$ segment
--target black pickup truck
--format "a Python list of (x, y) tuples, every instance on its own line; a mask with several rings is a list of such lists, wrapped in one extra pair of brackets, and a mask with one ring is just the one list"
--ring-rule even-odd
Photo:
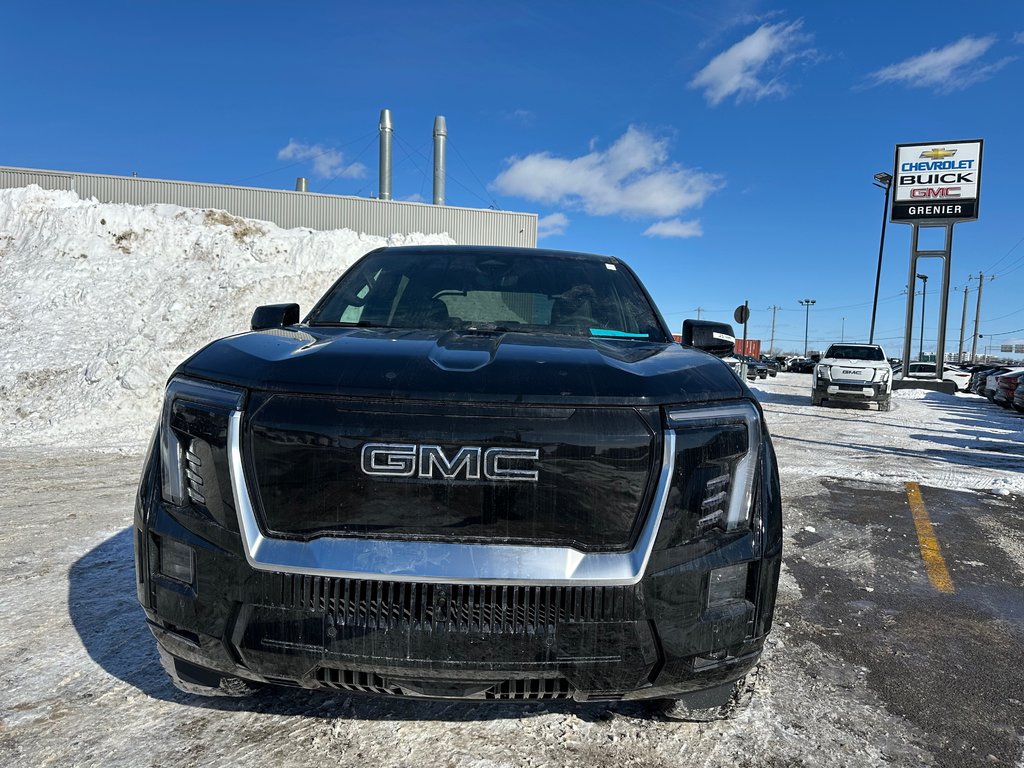
[(781, 506), (775, 455), (759, 406), (743, 383), (717, 357), (733, 350), (730, 327), (690, 320), (683, 346), (676, 342), (635, 274), (617, 258), (533, 249), (433, 246), (376, 249), (351, 267), (301, 321), (294, 303), (259, 307), (248, 332), (213, 342), (180, 365), (167, 385), (161, 419), (141, 479), (134, 517), (138, 595), (172, 682), (192, 693), (242, 695), (265, 683), (411, 697), (481, 700), (666, 700), (672, 708), (722, 705), (757, 661), (771, 626), (781, 557)]

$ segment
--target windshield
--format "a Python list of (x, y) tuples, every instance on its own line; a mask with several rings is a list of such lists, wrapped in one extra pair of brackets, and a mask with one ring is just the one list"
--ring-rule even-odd
[(537, 332), (615, 339), (668, 341), (651, 304), (631, 273), (612, 261), (548, 253), (498, 253), (460, 249), (449, 252), (386, 251), (369, 253), (336, 283), (311, 312), (308, 324), (419, 329)]
[(884, 361), (885, 357), (881, 348), (872, 346), (842, 345), (832, 345), (828, 350), (825, 356), (826, 358), (871, 361)]

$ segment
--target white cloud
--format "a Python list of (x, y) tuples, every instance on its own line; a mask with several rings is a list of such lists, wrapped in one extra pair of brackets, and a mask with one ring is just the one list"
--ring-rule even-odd
[(668, 142), (632, 125), (627, 131), (606, 150), (600, 151), (592, 147), (590, 153), (574, 158), (563, 158), (544, 152), (508, 159), (509, 166), (497, 176), (491, 186), (497, 192), (543, 203), (577, 207), (592, 215), (615, 215), (664, 217), (673, 216), (685, 209), (700, 206), (710, 194), (722, 187), (721, 176), (679, 166), (668, 159)]
[(942, 48), (932, 49), (925, 53), (885, 67), (870, 74), (870, 85), (889, 83), (900, 83), (910, 87), (932, 88), (944, 92), (960, 90), (989, 77), (1011, 61), (1014, 57), (1007, 57), (996, 62), (985, 63), (980, 60), (996, 42), (996, 36), (976, 37), (967, 36)]
[(747, 100), (758, 100), (770, 95), (785, 95), (788, 86), (781, 80), (782, 70), (796, 59), (817, 57), (817, 52), (805, 46), (813, 37), (801, 31), (802, 20), (761, 25), (755, 32), (713, 58), (689, 83), (691, 89), (703, 89), (705, 99), (713, 106), (734, 95), (737, 103)]
[(1024, 32), (1019, 32), (1014, 35), (1013, 40), (1016, 43), (1020, 44), (1024, 44)]
[(703, 235), (703, 230), (699, 220), (692, 220), (684, 221), (677, 218), (673, 219), (657, 222), (646, 229), (642, 235), (649, 237), (672, 238), (684, 238), (699, 237)]
[(569, 218), (563, 213), (558, 212), (542, 217), (538, 221), (538, 239), (542, 239), (551, 236), (564, 234), (570, 222)]
[(416, 192), (406, 196), (397, 198), (397, 199), (401, 201), (408, 202), (425, 203), (426, 201), (424, 197), (420, 193)]
[(343, 155), (339, 150), (329, 147), (325, 147), (319, 144), (309, 145), (291, 139), (287, 145), (278, 151), (277, 156), (279, 160), (312, 160), (312, 171), (314, 175), (321, 177), (361, 178), (366, 175), (367, 168), (359, 162), (345, 166)]
[(519, 108), (514, 110), (503, 113), (503, 118), (509, 121), (515, 122), (525, 127), (531, 126), (535, 122), (536, 116), (533, 111), (526, 109)]

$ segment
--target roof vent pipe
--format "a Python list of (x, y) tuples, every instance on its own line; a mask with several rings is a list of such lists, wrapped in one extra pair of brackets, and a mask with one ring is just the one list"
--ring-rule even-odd
[(296, 178), (295, 191), (302, 192), (308, 192), (308, 178), (300, 176)]
[(379, 159), (379, 200), (392, 200), (392, 140), (393, 130), (390, 109), (381, 109), (379, 128), (380, 135), (379, 144), (380, 148)]
[(445, 117), (440, 115), (435, 117), (433, 135), (434, 157), (433, 182), (433, 205), (445, 205), (446, 148), (446, 139), (447, 135)]

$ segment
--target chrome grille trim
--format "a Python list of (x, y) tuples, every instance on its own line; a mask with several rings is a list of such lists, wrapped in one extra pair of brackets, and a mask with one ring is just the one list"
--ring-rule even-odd
[(241, 446), (242, 412), (235, 409), (228, 418), (228, 461), (232, 488), (243, 545), (249, 565), (258, 570), (355, 579), (435, 583), (616, 586), (637, 584), (644, 575), (666, 506), (675, 460), (675, 432), (667, 429), (663, 434), (663, 459), (652, 503), (634, 549), (627, 552), (609, 553), (585, 552), (569, 547), (490, 544), (464, 544), (428, 541), (408, 541), (326, 536), (306, 541), (290, 540), (265, 536), (258, 525), (246, 480)]

